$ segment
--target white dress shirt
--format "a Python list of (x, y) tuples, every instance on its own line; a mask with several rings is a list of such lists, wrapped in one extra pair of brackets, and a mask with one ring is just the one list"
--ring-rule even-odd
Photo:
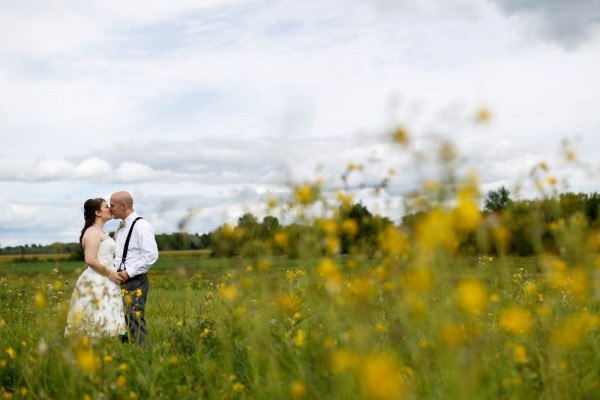
[[(147, 272), (158, 259), (158, 250), (154, 230), (151, 224), (143, 218), (136, 222), (130, 239), (125, 267), (130, 278)], [(125, 242), (130, 229), (134, 221), (139, 216), (135, 211), (125, 219), (125, 227), (117, 229), (115, 234), (116, 248), (116, 252), (114, 262), (114, 267), (118, 270), (121, 263)]]

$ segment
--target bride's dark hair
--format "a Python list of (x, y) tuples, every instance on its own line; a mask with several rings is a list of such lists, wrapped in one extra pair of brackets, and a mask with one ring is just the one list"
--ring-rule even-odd
[(80, 236), (79, 242), (82, 247), (82, 242), (83, 236), (85, 232), (89, 227), (93, 225), (96, 216), (95, 212), (101, 210), (102, 203), (106, 201), (101, 198), (96, 198), (94, 199), (88, 199), (84, 204), (84, 217), (85, 223)]

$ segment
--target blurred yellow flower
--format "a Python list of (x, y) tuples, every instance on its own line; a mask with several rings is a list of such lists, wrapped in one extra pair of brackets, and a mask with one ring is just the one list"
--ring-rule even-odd
[(430, 290), (435, 283), (435, 276), (431, 267), (421, 266), (412, 268), (403, 272), (401, 276), (401, 283), (404, 289), (417, 292), (426, 292)]
[(285, 232), (279, 232), (275, 233), (274, 238), (275, 244), (279, 247), (283, 249), (287, 249), (289, 242), (289, 238), (287, 233)]
[(12, 347), (8, 347), (6, 350), (6, 352), (10, 358), (14, 360), (16, 357), (16, 353)]
[(424, 251), (430, 251), (441, 245), (446, 251), (454, 251), (459, 245), (454, 233), (454, 216), (437, 206), (421, 220), (419, 222), (416, 227), (416, 231), (418, 243), (422, 246)]
[(459, 232), (471, 232), (477, 229), (481, 220), (481, 213), (477, 205), (473, 199), (461, 197), (458, 202), (454, 211), (454, 225)]
[(42, 293), (41, 292), (37, 292), (34, 296), (34, 303), (36, 307), (40, 309), (45, 307), (47, 302), (46, 296)]
[(335, 262), (330, 259), (324, 259), (319, 265), (317, 269), (317, 275), (321, 278), (325, 279), (325, 288), (331, 295), (335, 295), (340, 293), (342, 289), (342, 284), (343, 278), (341, 274), (340, 270), (338, 266)]
[(409, 244), (407, 235), (397, 228), (392, 226), (390, 226), (383, 231), (378, 238), (381, 249), (386, 253), (392, 256), (400, 256), (406, 254), (409, 248)]
[(298, 330), (294, 339), (294, 345), (297, 347), (302, 347), (304, 344), (306, 338), (306, 334), (302, 329), (298, 329)]
[(345, 349), (341, 349), (334, 352), (331, 357), (331, 371), (334, 373), (340, 373), (352, 369), (358, 365), (360, 360), (359, 356), (354, 351)]
[(228, 302), (232, 302), (233, 301), (237, 298), (238, 294), (237, 289), (232, 285), (224, 285), (219, 289), (219, 293), (221, 297), (221, 298)]
[(323, 232), (329, 235), (331, 235), (336, 234), (337, 230), (337, 226), (335, 222), (333, 220), (329, 219), (319, 220), (319, 225)]
[(327, 254), (332, 255), (333, 255), (339, 252), (340, 247), (340, 243), (338, 238), (334, 236), (329, 236), (327, 239), (326, 244), (326, 248)]
[(480, 107), (479, 107), (476, 113), (476, 122), (481, 123), (486, 123), (490, 121), (491, 117), (491, 112), (488, 107), (482, 106)]
[(206, 327), (202, 330), (200, 336), (202, 339), (206, 339), (210, 334), (210, 329)]
[(534, 282), (528, 281), (526, 281), (523, 285), (523, 290), (526, 295), (532, 297), (536, 295), (537, 291), (537, 286)]
[(278, 303), (281, 309), (285, 310), (284, 311), (292, 313), (297, 311), (301, 307), (303, 302), (302, 298), (297, 295), (293, 293), (286, 293), (279, 297)]
[(400, 370), (391, 356), (383, 354), (373, 354), (368, 356), (361, 362), (359, 375), (363, 396), (368, 399), (385, 400), (390, 399), (399, 399), (404, 394), (405, 388), (404, 379)]
[(290, 394), (293, 399), (300, 399), (305, 397), (306, 395), (306, 388), (305, 384), (301, 381), (297, 380), (294, 380), (290, 385)]
[(453, 347), (457, 347), (462, 345), (465, 341), (467, 339), (467, 335), (465, 327), (463, 324), (455, 323), (450, 323), (442, 326), (440, 332), (440, 336), (443, 344)]
[(308, 184), (304, 184), (294, 188), (293, 193), (294, 198), (299, 204), (303, 205), (307, 205), (312, 203), (317, 200), (319, 193), (318, 187), (312, 186)]
[(233, 384), (232, 389), (236, 392), (243, 392), (245, 389), (245, 385), (239, 382), (237, 382)]
[(478, 315), (486, 310), (488, 302), (488, 293), (486, 287), (477, 280), (473, 279), (468, 279), (459, 283), (457, 290), (460, 306), (466, 311), (472, 315)]
[(267, 202), (267, 206), (268, 210), (272, 210), (276, 208), (278, 205), (278, 201), (276, 198), (270, 197)]
[(553, 333), (550, 338), (551, 343), (564, 347), (571, 348), (580, 345), (584, 337), (591, 332), (597, 330), (600, 325), (600, 317), (597, 315), (591, 315), (587, 309), (584, 309), (581, 314), (572, 316), (562, 323)]
[(347, 283), (348, 295), (353, 299), (358, 300), (362, 300), (370, 298), (374, 293), (374, 285), (370, 280), (366, 278), (357, 277), (350, 279)]
[(404, 127), (400, 126), (399, 126), (397, 127), (396, 127), (392, 134), (392, 137), (393, 141), (399, 144), (403, 145), (407, 145), (409, 140), (409, 135), (407, 131)]
[(99, 366), (99, 360), (93, 349), (85, 348), (79, 348), (76, 353), (76, 359), (79, 365), (84, 372), (88, 373), (92, 373), (96, 371)]
[(508, 349), (512, 350), (512, 356), (513, 360), (517, 363), (526, 363), (530, 360), (528, 358), (527, 352), (524, 346), (509, 342), (506, 346)]
[(353, 219), (349, 218), (344, 220), (341, 227), (342, 231), (350, 236), (355, 236), (357, 235), (359, 231), (359, 227), (357, 222)]
[(340, 203), (341, 208), (348, 209), (352, 204), (354, 200), (354, 196), (351, 194), (347, 194), (341, 191), (338, 191), (336, 195), (337, 199)]
[(125, 385), (127, 381), (126, 377), (124, 375), (120, 375), (115, 382), (117, 387), (121, 387), (125, 386)]
[(526, 334), (533, 328), (533, 321), (531, 311), (517, 307), (510, 307), (501, 312), (499, 323), (501, 328), (508, 333), (515, 335), (521, 335)]

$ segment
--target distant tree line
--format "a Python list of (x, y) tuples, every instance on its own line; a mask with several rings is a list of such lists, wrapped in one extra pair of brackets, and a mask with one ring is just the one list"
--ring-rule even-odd
[[(293, 223), (283, 226), (276, 217), (268, 215), (260, 220), (251, 213), (246, 213), (239, 217), (236, 226), (225, 224), (211, 232), (200, 235), (180, 232), (156, 235), (159, 251), (210, 249), (213, 257), (233, 257), (254, 258), (268, 256), (286, 256), (292, 258), (321, 256), (328, 253), (345, 254), (359, 254), (370, 257), (378, 254), (380, 237), (383, 232), (394, 224), (390, 218), (372, 214), (362, 202), (339, 207), (333, 219), (318, 220), (310, 224)], [(564, 193), (555, 197), (529, 200), (512, 200), (507, 189), (502, 187), (495, 191), (490, 191), (484, 199), (483, 222), (479, 230), (459, 237), (459, 251), (465, 254), (475, 254), (482, 251), (492, 254), (502, 253), (524, 256), (542, 252), (560, 252), (565, 250), (557, 248), (557, 239), (564, 234), (565, 229), (600, 229), (600, 194)], [(0, 255), (71, 254), (73, 259), (84, 259), (79, 243), (54, 243), (48, 246), (30, 245), (0, 248)], [(410, 235), (419, 222), (426, 216), (426, 211), (404, 215), (398, 228)], [(507, 240), (503, 243), (482, 240), (482, 233), (489, 233), (500, 225)]]

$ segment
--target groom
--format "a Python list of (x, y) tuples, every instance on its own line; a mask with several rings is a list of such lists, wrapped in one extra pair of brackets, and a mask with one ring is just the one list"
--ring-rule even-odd
[(147, 326), (144, 316), (149, 284), (147, 273), (158, 258), (158, 251), (153, 228), (150, 223), (140, 217), (135, 211), (133, 205), (133, 199), (130, 193), (125, 191), (119, 191), (110, 196), (110, 210), (114, 218), (122, 220), (119, 227), (115, 233), (115, 240), (117, 245), (114, 265), (123, 281), (125, 314), (128, 330), (128, 335), (122, 338), (124, 342), (133, 342), (143, 346), (147, 335)]

